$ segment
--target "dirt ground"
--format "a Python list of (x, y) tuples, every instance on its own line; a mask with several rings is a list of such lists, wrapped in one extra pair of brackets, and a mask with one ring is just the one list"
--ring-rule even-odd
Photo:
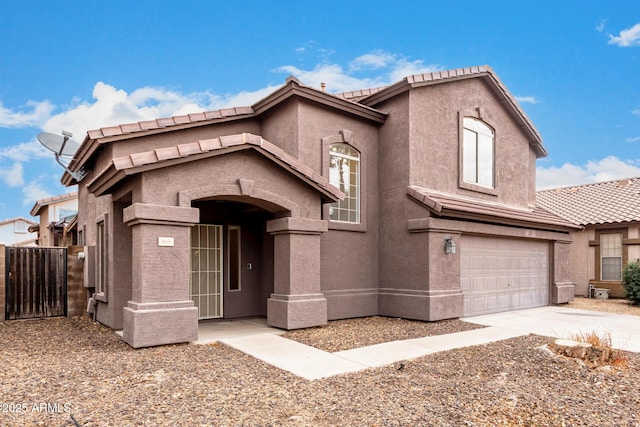
[(609, 312), (623, 314), (636, 315), (640, 316), (640, 306), (636, 305), (632, 305), (630, 301), (623, 299), (610, 299), (606, 300), (592, 299), (581, 297), (576, 297), (574, 301), (568, 304), (568, 306), (573, 308), (597, 311)]

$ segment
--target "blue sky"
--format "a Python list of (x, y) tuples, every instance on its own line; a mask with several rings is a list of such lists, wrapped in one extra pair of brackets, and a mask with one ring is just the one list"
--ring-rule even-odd
[(88, 129), (232, 106), (248, 106), (285, 82), (287, 75), (297, 76), (305, 84), (317, 87), (324, 81), (329, 91), (336, 92), (390, 84), (409, 74), (484, 64), (492, 66), (540, 131), (550, 155), (538, 161), (538, 187), (543, 189), (640, 175), (640, 1), (482, 1), (435, 2), (431, 1), (379, 2), (340, 1), (306, 2), (295, 1), (189, 1), (28, 1), (0, 2), (0, 220), (28, 214), (37, 199), (74, 190), (60, 186), (61, 171), (51, 153), (37, 144), (36, 135), (42, 131), (57, 133), (67, 129), (81, 142)]

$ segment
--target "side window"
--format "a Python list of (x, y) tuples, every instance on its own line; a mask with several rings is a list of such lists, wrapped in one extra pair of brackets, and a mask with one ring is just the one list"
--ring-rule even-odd
[(345, 199), (331, 204), (330, 209), (330, 220), (351, 223), (360, 223), (360, 153), (353, 147), (345, 143), (335, 143), (330, 145), (329, 152), (329, 182), (342, 191), (345, 195)]
[(601, 274), (601, 281), (618, 281), (622, 280), (622, 260), (623, 256), (622, 243), (622, 235), (618, 233), (612, 234), (600, 234), (600, 252)]
[(14, 232), (17, 233), (23, 234), (28, 232), (28, 227), (26, 222), (21, 220), (19, 220), (14, 222)]
[(494, 133), (492, 129), (483, 122), (477, 119), (469, 117), (464, 117), (463, 122), (463, 145), (462, 149), (463, 177), (464, 182), (490, 188), (495, 188), (494, 171)]

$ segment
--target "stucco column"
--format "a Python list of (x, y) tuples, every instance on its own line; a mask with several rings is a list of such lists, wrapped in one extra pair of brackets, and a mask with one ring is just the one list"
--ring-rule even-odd
[(552, 270), (553, 274), (551, 280), (552, 284), (551, 295), (551, 304), (558, 304), (567, 303), (574, 300), (575, 294), (575, 283), (570, 281), (570, 242), (566, 241), (556, 241), (552, 243), (552, 255), (553, 259), (552, 263), (553, 267)]
[(280, 218), (267, 222), (267, 231), (274, 236), (274, 290), (267, 302), (267, 324), (288, 330), (323, 325), (327, 323), (327, 300), (321, 291), (320, 270), (321, 256), (320, 252), (321, 234), (328, 230), (327, 221), (320, 220), (293, 218)]
[(199, 221), (199, 209), (187, 207), (177, 207), (136, 203), (123, 210), (123, 221), (132, 228), (132, 299), (124, 309), (123, 339), (135, 348), (192, 341), (197, 340), (198, 333), (197, 309), (189, 298), (189, 227)]
[[(416, 271), (421, 273), (415, 280), (417, 289), (404, 295), (399, 293), (394, 299), (387, 302), (387, 306), (395, 313), (405, 313), (403, 317), (432, 321), (461, 317), (463, 313), (463, 296), (460, 286), (460, 243), (461, 231), (432, 226), (429, 218), (409, 219), (407, 228), (410, 235), (410, 243), (413, 248), (412, 255), (412, 263), (417, 267)], [(448, 252), (445, 247), (446, 240), (450, 240), (456, 247)]]

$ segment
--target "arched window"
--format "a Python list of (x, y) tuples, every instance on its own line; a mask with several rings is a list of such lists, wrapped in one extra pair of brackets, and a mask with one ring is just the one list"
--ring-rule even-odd
[(494, 188), (494, 133), (492, 129), (483, 122), (477, 119), (469, 117), (465, 117), (463, 121), (464, 134), (463, 137), (463, 178), (464, 182)]
[(345, 143), (335, 143), (330, 145), (329, 168), (329, 182), (345, 194), (345, 199), (331, 204), (330, 209), (330, 219), (333, 221), (356, 223), (360, 223), (360, 153), (351, 146)]

